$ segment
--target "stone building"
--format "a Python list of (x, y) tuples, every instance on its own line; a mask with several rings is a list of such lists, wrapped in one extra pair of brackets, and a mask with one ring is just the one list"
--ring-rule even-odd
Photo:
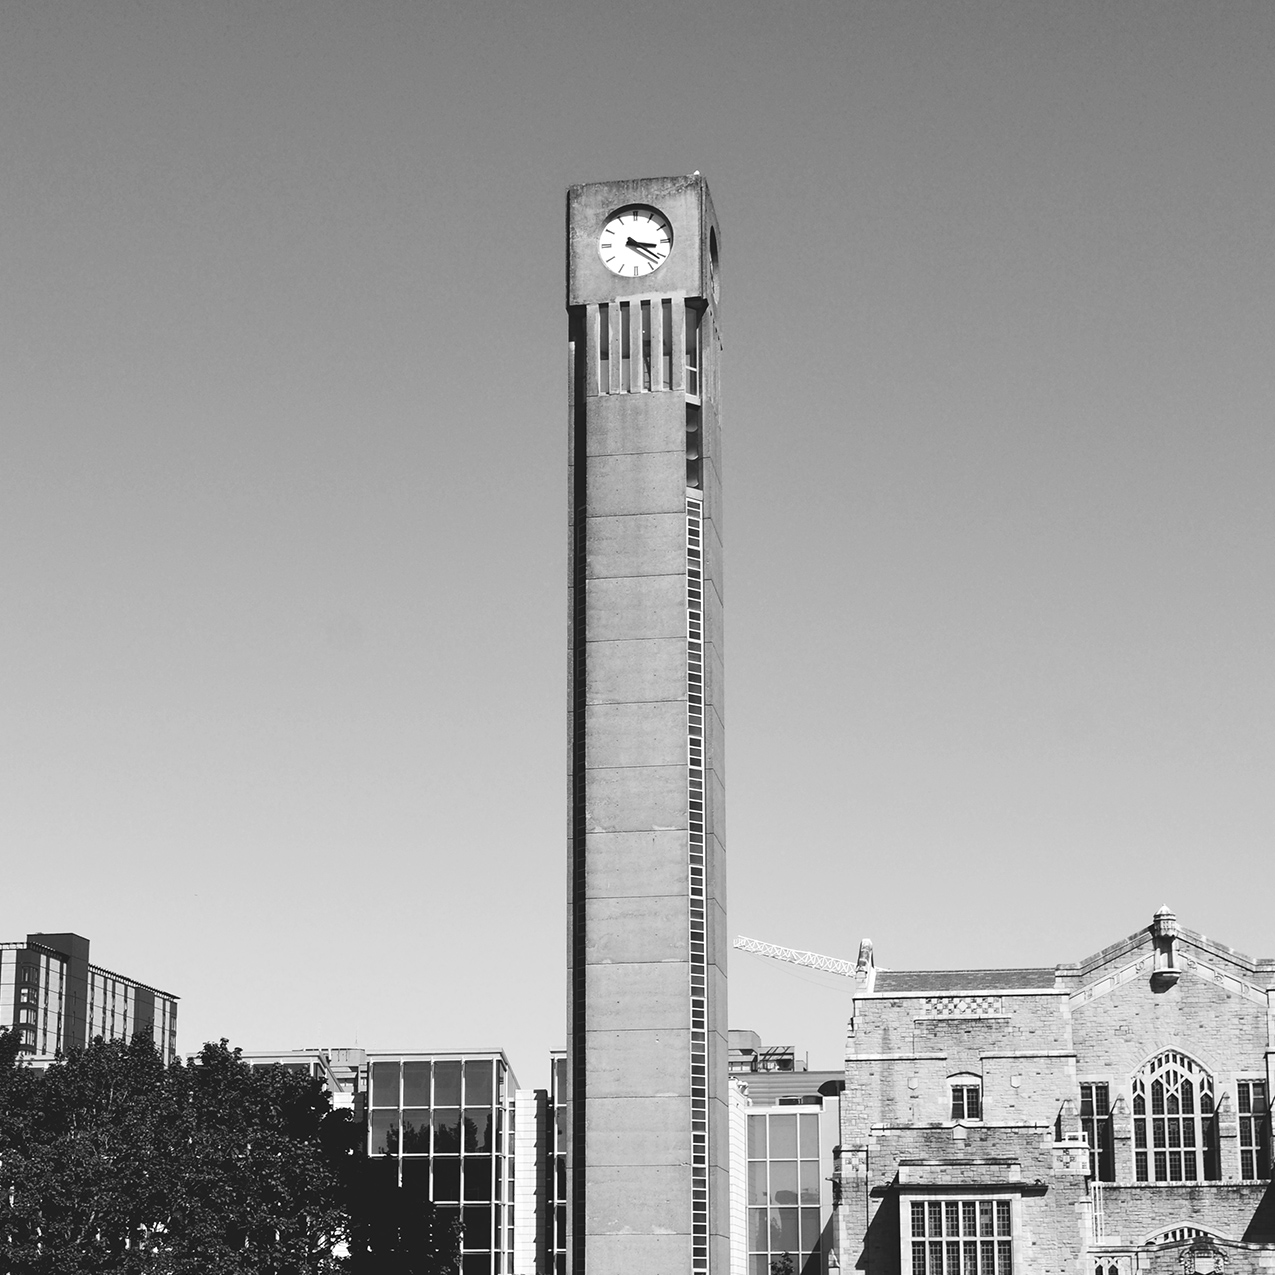
[(1271, 1129), (1268, 1106), (1275, 1052), (1275, 960), (1255, 960), (1187, 929), (1164, 907), (1146, 928), (1080, 962), (1038, 970), (877, 971), (869, 942), (861, 947), (848, 1041), (839, 1156), (838, 1263), (876, 1275), (1076, 1275), (1275, 1270), (1275, 1195), (1271, 1191)]

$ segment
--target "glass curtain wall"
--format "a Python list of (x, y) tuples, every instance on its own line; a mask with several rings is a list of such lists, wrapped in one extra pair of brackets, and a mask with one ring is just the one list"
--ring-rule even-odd
[(512, 1268), (513, 1227), (510, 1110), (512, 1088), (502, 1056), (449, 1057), (403, 1055), (392, 1058), (370, 1057), (368, 1154), (397, 1158), (401, 1186), (459, 1215), (462, 1225), (462, 1275), (506, 1275)]
[(770, 1275), (790, 1271), (795, 1275), (821, 1271), (821, 1188), (819, 1131), (819, 1111), (772, 1112), (748, 1115), (748, 1275)]

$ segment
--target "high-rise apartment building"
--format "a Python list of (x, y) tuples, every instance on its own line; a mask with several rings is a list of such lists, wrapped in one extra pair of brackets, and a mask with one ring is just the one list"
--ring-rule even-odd
[(726, 1271), (729, 1258), (723, 715), (719, 260), (720, 234), (706, 182), (694, 176), (605, 182), (570, 188), (567, 204), (570, 475), (568, 1207), (568, 1252), (571, 1275)]
[(149, 1031), (166, 1064), (176, 1055), (177, 996), (89, 963), (89, 939), (70, 933), (28, 935), (25, 942), (0, 943), (0, 1024), (17, 1030), (23, 1054), (48, 1057), (86, 1046), (92, 1038), (131, 1039), (137, 1031)]

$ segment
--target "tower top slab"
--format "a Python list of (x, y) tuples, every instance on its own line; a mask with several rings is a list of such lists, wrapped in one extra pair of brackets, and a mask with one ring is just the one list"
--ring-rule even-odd
[[(567, 306), (604, 303), (619, 298), (650, 295), (656, 289), (665, 295), (677, 294), (714, 300), (721, 235), (706, 181), (701, 175), (629, 179), (570, 186), (567, 197)], [(620, 210), (653, 208), (669, 220), (673, 230), (671, 252), (653, 276), (627, 278), (608, 271), (599, 251), (599, 241), (610, 218)]]

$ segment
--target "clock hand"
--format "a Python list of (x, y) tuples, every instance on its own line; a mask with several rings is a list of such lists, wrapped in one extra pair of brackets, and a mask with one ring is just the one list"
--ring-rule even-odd
[(630, 238), (627, 242), (626, 246), (630, 247), (647, 259), (647, 260), (657, 264), (660, 260), (652, 250), (654, 245), (648, 246)]

